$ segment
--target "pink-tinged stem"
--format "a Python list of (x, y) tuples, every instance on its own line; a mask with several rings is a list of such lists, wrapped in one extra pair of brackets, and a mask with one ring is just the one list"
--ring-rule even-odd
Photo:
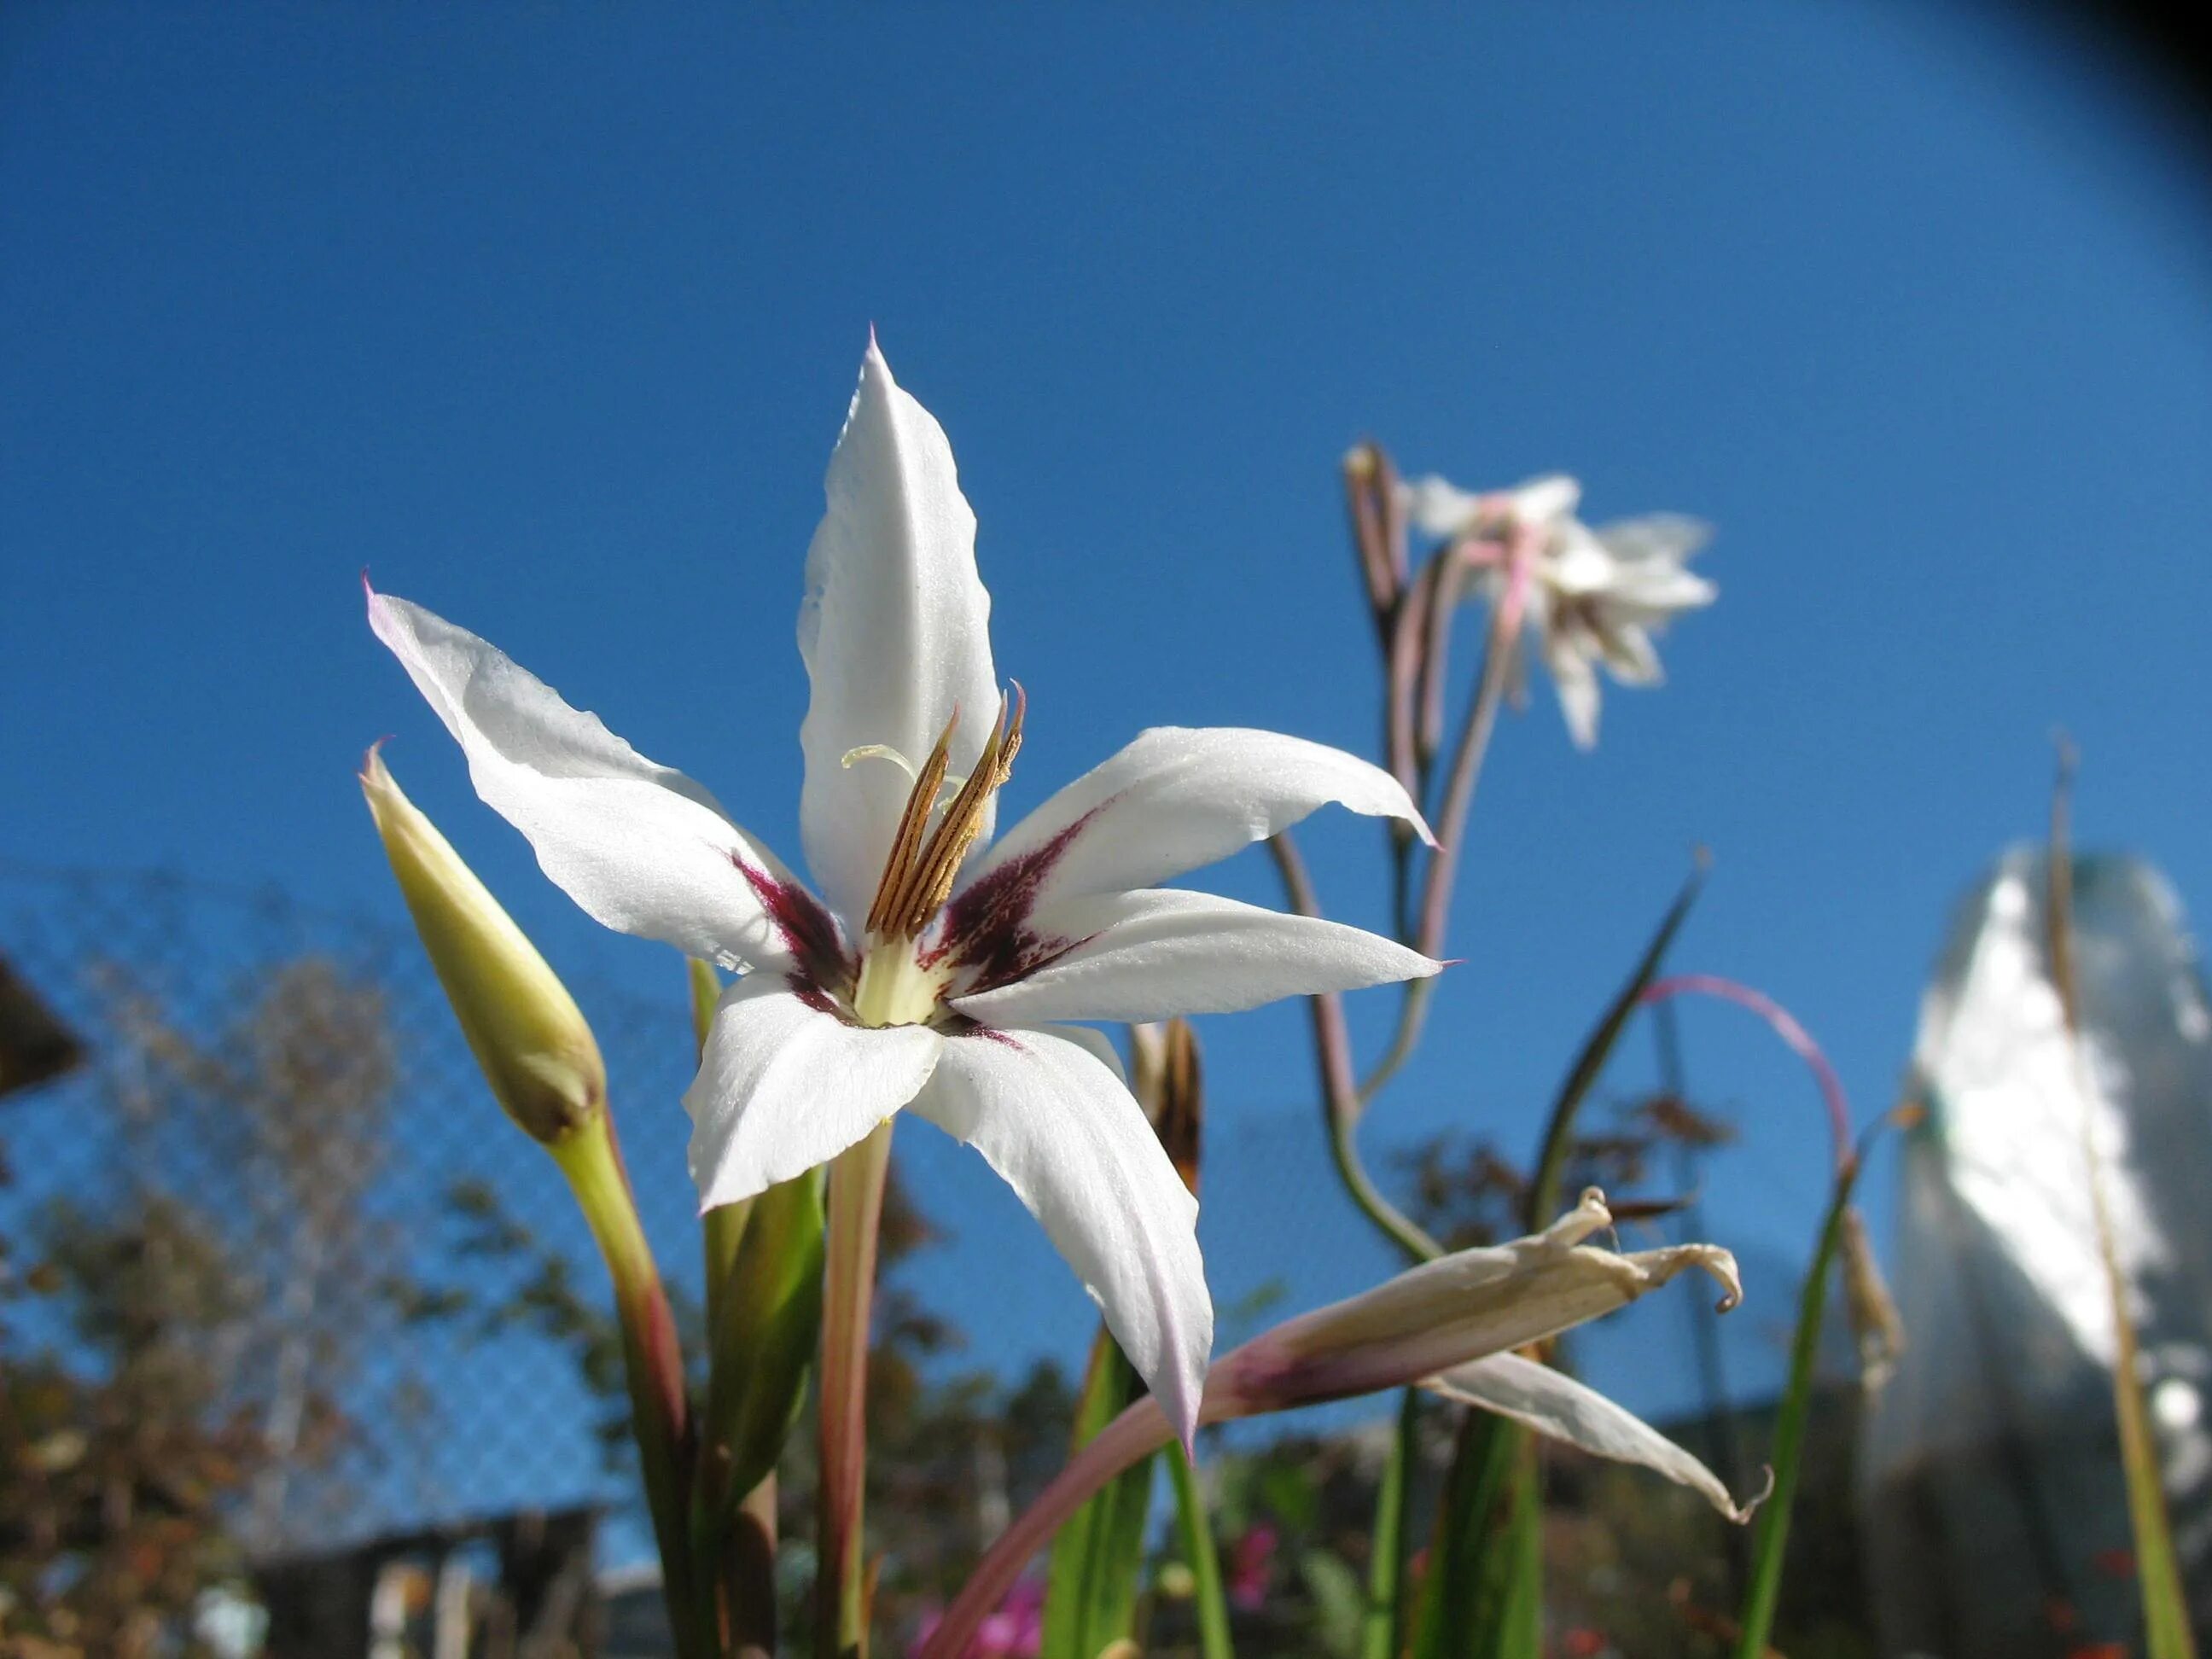
[(915, 1659), (963, 1659), (976, 1632), (1009, 1593), (1029, 1563), (1082, 1504), (1124, 1470), (1173, 1441), (1173, 1432), (1155, 1400), (1149, 1395), (1133, 1403), (1078, 1452), (1030, 1505), (993, 1545)]
[(1506, 557), (1506, 585), (1492, 616), (1480, 684), (1455, 753), (1443, 807), (1435, 827), (1439, 845), (1428, 866), (1415, 947), (1433, 957), (1442, 950), (1452, 890), (1480, 773), (1510, 677), (1520, 635), (1540, 532), (1517, 530)]
[(707, 1659), (713, 1650), (697, 1588), (692, 1578), (688, 1525), (690, 1447), (687, 1394), (678, 1342), (671, 1310), (638, 1217), (610, 1118), (603, 1111), (588, 1125), (550, 1150), (568, 1182), (609, 1269), (613, 1284), (632, 1413), (632, 1425), (663, 1571), (663, 1589), (678, 1653), (689, 1659)]
[(1423, 651), (1439, 567), (1434, 561), (1406, 589), (1392, 618), (1386, 641), (1385, 659), (1386, 694), (1385, 750), (1389, 769), (1413, 799), (1419, 799), (1421, 793), (1417, 713)]
[[(1441, 1246), (1388, 1200), (1374, 1185), (1358, 1155), (1354, 1135), (1362, 1105), (1341, 995), (1327, 992), (1308, 999), (1322, 1082), (1328, 1143), (1339, 1176), (1358, 1206), (1415, 1261), (1434, 1259), (1443, 1253)], [(1320, 909), (1310, 877), (1291, 839), (1286, 831), (1270, 839), (1268, 848), (1276, 862), (1292, 909), (1305, 916), (1319, 916)]]
[(866, 1659), (867, 1636), (863, 1554), (867, 1364), (878, 1227), (890, 1152), (892, 1122), (889, 1119), (831, 1164), (828, 1183), (819, 1407), (819, 1559), (817, 1583), (817, 1650), (823, 1659)]
[[(1449, 907), (1480, 775), (1511, 675), (1540, 532), (1525, 529), (1516, 531), (1504, 552), (1507, 581), (1492, 616), (1480, 685), (1456, 744), (1442, 810), (1434, 824), (1437, 844), (1426, 866), (1418, 918), (1405, 942), (1431, 957), (1441, 957), (1448, 926)], [(1419, 1039), (1436, 982), (1433, 977), (1408, 981), (1401, 997), (1399, 1018), (1389, 1048), (1358, 1086), (1358, 1103), (1362, 1110), (1411, 1056)]]
[(1850, 1113), (1841, 1080), (1811, 1034), (1783, 1006), (1756, 989), (1717, 975), (1686, 974), (1659, 980), (1646, 988), (1638, 1000), (1650, 1005), (1683, 994), (1711, 996), (1748, 1010), (1764, 1020), (1780, 1039), (1805, 1062), (1816, 1081), (1827, 1112), (1833, 1146), (1834, 1167), (1839, 1176), (1850, 1170), (1857, 1161), (1850, 1129)]

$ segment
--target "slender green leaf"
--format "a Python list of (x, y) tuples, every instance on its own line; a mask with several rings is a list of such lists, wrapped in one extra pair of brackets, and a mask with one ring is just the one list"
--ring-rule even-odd
[(1673, 942), (1693, 907), (1705, 880), (1706, 866), (1702, 854), (1647, 945), (1632, 975), (1584, 1041), (1555, 1097), (1529, 1193), (1524, 1223), (1529, 1232), (1538, 1231), (1551, 1222), (1563, 1206), (1562, 1183), (1573, 1142), (1574, 1121), (1580, 1107), (1595, 1085), (1644, 991), (1652, 984)]
[(1468, 1412), (1463, 1419), (1439, 1504), (1413, 1627), (1413, 1659), (1466, 1659), (1535, 1652), (1513, 1644), (1531, 1601), (1525, 1541), (1516, 1535), (1525, 1502), (1520, 1493), (1524, 1469), (1534, 1474), (1527, 1437), (1518, 1425), (1486, 1413)]
[(1862, 1159), (1854, 1158), (1838, 1176), (1813, 1261), (1802, 1289), (1787, 1382), (1778, 1414), (1771, 1454), (1772, 1486), (1767, 1500), (1756, 1518), (1747, 1587), (1740, 1622), (1737, 1659), (1765, 1659), (1778, 1598), (1792, 1507), (1800, 1469), (1829, 1287), (1846, 1225), (1845, 1218)]
[[(1093, 1659), (1111, 1643), (1133, 1636), (1135, 1601), (1143, 1563), (1155, 1458), (1147, 1456), (1118, 1476), (1083, 1504), (1059, 1531), (1049, 1555), (1040, 1659)], [(1121, 1413), (1141, 1391), (1141, 1382), (1111, 1336), (1102, 1327), (1094, 1341), (1077, 1408), (1073, 1449), (1079, 1449)]]
[(1359, 1647), (1360, 1659), (1395, 1659), (1401, 1650), (1405, 1623), (1407, 1510), (1410, 1485), (1408, 1474), (1419, 1428), (1420, 1400), (1417, 1391), (1409, 1389), (1403, 1393), (1398, 1421), (1377, 1492), (1366, 1605)]
[(2070, 848), (2070, 795), (2074, 757), (2071, 745), (2062, 737), (2046, 860), (2046, 928), (2050, 972), (2061, 1004), (2084, 1109), (2082, 1139), (2096, 1239), (2112, 1304), (2115, 1342), (2112, 1388), (2144, 1624), (2147, 1659), (2193, 1659), (2196, 1653), (2141, 1383), (2138, 1336), (2129, 1303), (2129, 1289), (2104, 1191), (2102, 1164), (2088, 1115), (2096, 1086), (2082, 1043), (2072, 914), (2074, 861)]
[(1182, 1445), (1171, 1445), (1165, 1454), (1176, 1501), (1178, 1525), (1194, 1579), (1194, 1598), (1202, 1659), (1234, 1659), (1218, 1555), (1195, 1474)]

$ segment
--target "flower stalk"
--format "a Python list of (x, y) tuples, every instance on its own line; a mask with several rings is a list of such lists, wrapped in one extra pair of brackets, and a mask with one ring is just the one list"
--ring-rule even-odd
[(683, 1366), (671, 1310), (639, 1218), (610, 1121), (602, 1114), (591, 1126), (550, 1149), (577, 1201), (612, 1279), (635, 1440), (664, 1578), (664, 1595), (679, 1653), (686, 1659), (714, 1659), (719, 1644), (695, 1583), (690, 1548), (690, 1426)]
[(892, 1123), (888, 1120), (837, 1158), (830, 1169), (819, 1392), (819, 1536), (816, 1608), (817, 1654), (821, 1659), (866, 1659), (868, 1632), (864, 1563), (865, 1415), (869, 1341), (879, 1225), (892, 1137)]
[(2046, 866), (2047, 967), (2060, 1004), (2082, 1109), (2081, 1139), (2095, 1238), (2111, 1306), (2114, 1338), (2112, 1383), (2148, 1659), (2195, 1659), (2197, 1646), (2191, 1629), (2142, 1383), (2138, 1334), (2130, 1305), (2130, 1292), (2105, 1187), (2105, 1171), (2092, 1114), (2098, 1091), (2082, 1030), (2072, 921), (2071, 784), (2075, 757), (2070, 743), (2062, 734), (2052, 795)]

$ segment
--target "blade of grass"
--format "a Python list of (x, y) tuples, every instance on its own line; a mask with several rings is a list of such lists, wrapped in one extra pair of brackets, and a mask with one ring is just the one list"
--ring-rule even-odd
[(1515, 1486), (1522, 1437), (1517, 1425), (1486, 1413), (1469, 1412), (1462, 1422), (1432, 1530), (1427, 1571), (1419, 1590), (1410, 1648), (1413, 1659), (1475, 1659), (1475, 1656), (1509, 1653), (1517, 1579), (1525, 1570), (1513, 1533), (1518, 1504)]
[(1419, 1398), (1416, 1390), (1403, 1392), (1399, 1418), (1377, 1491), (1366, 1600), (1360, 1626), (1358, 1650), (1360, 1659), (1394, 1659), (1403, 1649), (1405, 1616), (1404, 1542), (1407, 1530), (1409, 1470), (1419, 1422)]
[(1631, 976), (1585, 1039), (1555, 1097), (1528, 1195), (1524, 1223), (1533, 1232), (1545, 1225), (1561, 1208), (1564, 1176), (1577, 1111), (1599, 1079), (1632, 1013), (1657, 975), (1668, 952), (1701, 893), (1710, 862), (1700, 848), (1692, 871), (1648, 942)]
[(1829, 1285), (1861, 1160), (1854, 1158), (1837, 1176), (1811, 1267), (1802, 1289), (1787, 1383), (1778, 1416), (1771, 1455), (1772, 1493), (1756, 1518), (1747, 1588), (1742, 1607), (1735, 1659), (1765, 1659), (1778, 1596)]
[(2070, 786), (2075, 757), (2063, 737), (2052, 798), (2047, 876), (2046, 921), (2050, 971), (2062, 1008), (2083, 1109), (2082, 1141), (2096, 1238), (2111, 1303), (2114, 1330), (2113, 1395), (2143, 1619), (2147, 1659), (2193, 1659), (2196, 1654), (2141, 1383), (2138, 1338), (2129, 1304), (2129, 1290), (2104, 1189), (2103, 1170), (2094, 1126), (2095, 1085), (2081, 1035), (2072, 918), (2073, 859), (2070, 850)]
[(1165, 1454), (1176, 1502), (1178, 1525), (1194, 1579), (1194, 1598), (1202, 1659), (1233, 1659), (1230, 1626), (1218, 1552), (1194, 1472), (1182, 1445), (1172, 1444)]

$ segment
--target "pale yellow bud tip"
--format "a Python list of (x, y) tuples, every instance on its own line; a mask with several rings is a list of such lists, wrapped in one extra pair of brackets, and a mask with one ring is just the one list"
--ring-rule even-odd
[(566, 1139), (602, 1110), (605, 1092), (604, 1066), (595, 1042), (577, 1006), (544, 960), (430, 821), (405, 797), (373, 747), (360, 773), (363, 792), (405, 902), (462, 1031), (503, 1109), (532, 1138), (550, 1146)]

